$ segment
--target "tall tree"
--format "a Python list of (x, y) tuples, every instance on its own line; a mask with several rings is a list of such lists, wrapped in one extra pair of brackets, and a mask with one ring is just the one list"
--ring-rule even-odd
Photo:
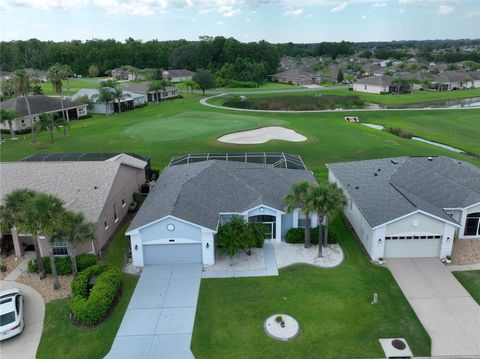
[(197, 71), (197, 72), (193, 78), (193, 82), (194, 80), (197, 84), (198, 82), (199, 87), (202, 91), (203, 95), (205, 95), (205, 91), (214, 87), (215, 85), (215, 80), (214, 76), (210, 71), (206, 70), (200, 70), (202, 69), (198, 70)]
[(118, 106), (118, 112), (121, 113), (121, 102), (123, 98), (123, 89), (118, 81), (114, 79), (108, 79), (110, 80), (101, 81), (100, 86), (103, 87), (107, 87), (113, 89), (114, 99), (115, 100), (117, 100)]
[(29, 202), (22, 214), (28, 219), (28, 225), (26, 225), (30, 233), (40, 233), (44, 234), (50, 243), (49, 250), (50, 263), (53, 280), (53, 289), (56, 290), (60, 288), (53, 251), (52, 243), (57, 234), (61, 232), (62, 228), (62, 221), (65, 210), (62, 201), (56, 197), (48, 194), (41, 193), (37, 193)]
[(12, 120), (16, 118), (20, 117), (20, 115), (17, 111), (9, 109), (2, 109), (4, 108), (0, 109), (0, 122), (3, 123), (7, 123), (8, 125), (11, 137), (13, 140), (15, 137), (15, 132), (13, 126)]
[(36, 262), (40, 278), (41, 279), (45, 279), (45, 272), (40, 252), (38, 233), (38, 229), (33, 222), (33, 218), (29, 216), (31, 208), (31, 204), (36, 195), (36, 192), (26, 189), (18, 189), (20, 190), (15, 190), (6, 195), (2, 212), (2, 216), (0, 216), (2, 227), (2, 231), (12, 229), (14, 228), (21, 232), (31, 233), (35, 250)]
[(14, 72), (12, 79), (13, 90), (16, 96), (23, 96), (25, 101), (28, 115), (32, 122), (31, 123), (32, 143), (36, 143), (35, 128), (35, 123), (31, 116), (32, 114), (29, 99), (29, 95), (32, 89), (32, 80), (30, 75), (24, 70), (18, 70)]
[(95, 239), (94, 230), (94, 224), (86, 222), (83, 213), (74, 213), (67, 210), (64, 214), (62, 222), (63, 222), (62, 228), (60, 234), (67, 241), (67, 247), (71, 262), (73, 276), (76, 276), (78, 272), (76, 260), (76, 255), (75, 246), (86, 242), (86, 241)]
[(298, 208), (302, 211), (305, 216), (304, 234), (305, 236), (305, 248), (311, 248), (310, 228), (311, 224), (310, 223), (311, 203), (308, 202), (308, 198), (311, 184), (305, 181), (304, 182), (294, 183), (291, 188), (290, 193), (284, 198), (284, 202), (286, 206), (285, 211), (290, 212)]
[(99, 72), (99, 69), (97, 65), (93, 64), (89, 67), (89, 68), (88, 72), (90, 77), (94, 78), (98, 76)]
[(317, 214), (319, 230), (319, 249), (318, 256), (322, 257), (322, 247), (327, 246), (328, 232), (328, 221), (325, 221), (326, 225), (323, 225), (325, 217), (331, 219), (343, 210), (343, 209), (347, 204), (347, 200), (343, 191), (343, 190), (334, 183), (321, 183), (321, 184), (313, 186), (310, 189), (307, 200), (310, 208)]
[[(65, 111), (64, 105), (63, 86), (63, 82), (65, 78), (65, 73), (63, 65), (58, 63), (49, 68), (47, 76), (52, 85), (53, 90), (59, 95), (60, 99), (61, 106), (62, 112), (62, 117), (66, 118), (67, 121), (69, 121), (68, 111)], [(68, 127), (64, 126), (64, 136), (68, 135), (67, 134), (67, 128)]]

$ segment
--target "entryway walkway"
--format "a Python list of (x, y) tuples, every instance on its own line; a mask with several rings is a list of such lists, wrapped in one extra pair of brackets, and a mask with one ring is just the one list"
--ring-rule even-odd
[(271, 276), (277, 276), (278, 272), (274, 246), (271, 242), (265, 240), (263, 250), (265, 266), (265, 269), (254, 270), (222, 271), (204, 271), (202, 274), (202, 278), (219, 278), (242, 277)]
[(448, 356), (452, 357), (469, 356), (480, 356), (480, 307), (440, 260), (433, 258), (416, 258), (414, 259), (387, 259), (386, 264), (426, 330), (432, 339), (432, 356)]
[(149, 265), (145, 266), (128, 307), (111, 349), (106, 358), (111, 359), (145, 358), (180, 359), (194, 359), (190, 349), (190, 345), (193, 329), (202, 269), (202, 264), (177, 264), (175, 265)]
[(35, 258), (35, 252), (32, 252), (28, 251), (30, 252), (25, 252), (23, 259), (20, 263), (18, 263), (16, 267), (5, 277), (5, 280), (11, 281), (15, 281), (23, 272), (27, 271), (28, 267), (28, 263), (31, 259)]

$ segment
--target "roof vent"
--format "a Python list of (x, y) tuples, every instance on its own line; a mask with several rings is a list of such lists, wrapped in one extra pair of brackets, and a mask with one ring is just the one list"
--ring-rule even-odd
[(432, 161), (433, 159), (430, 155), (427, 159), (428, 161)]
[(95, 191), (97, 189), (99, 188), (96, 186), (94, 186)]
[(379, 173), (381, 170), (381, 168), (379, 168), (378, 171)]

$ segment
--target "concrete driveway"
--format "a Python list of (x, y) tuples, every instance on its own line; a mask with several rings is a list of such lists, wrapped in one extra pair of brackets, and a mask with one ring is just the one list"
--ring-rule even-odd
[(41, 338), (45, 313), (45, 304), (41, 295), (33, 288), (17, 282), (11, 281), (0, 281), (0, 290), (18, 287), (23, 291), (24, 297), (24, 311), (25, 328), (22, 334), (4, 341), (0, 342), (0, 357), (3, 359), (30, 359), (35, 358), (37, 349)]
[(413, 259), (388, 259), (386, 263), (407, 299), (430, 336), (432, 341), (432, 356), (470, 356), (477, 357), (480, 353), (480, 307), (446, 267), (438, 259), (430, 258), (417, 258)]
[(145, 266), (118, 331), (111, 349), (106, 358), (110, 359), (119, 358), (125, 359), (132, 358), (193, 359), (190, 347), (202, 270), (202, 264), (180, 264), (176, 265), (149, 265)]

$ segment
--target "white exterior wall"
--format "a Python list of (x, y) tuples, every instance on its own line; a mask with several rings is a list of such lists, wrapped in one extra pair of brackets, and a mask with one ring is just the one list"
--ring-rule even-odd
[(206, 266), (210, 266), (214, 264), (215, 262), (215, 254), (214, 249), (215, 251), (214, 238), (214, 232), (204, 229), (202, 229), (202, 257), (203, 265)]
[(396, 221), (387, 225), (386, 226), (385, 236), (394, 236), (427, 235), (442, 235), (444, 231), (445, 222), (426, 215), (421, 213), (416, 213)]
[(357, 83), (353, 83), (353, 91), (379, 94), (383, 92), (388, 92), (389, 90), (389, 86), (369, 85)]
[(444, 259), (446, 256), (450, 256), (452, 253), (454, 238), (457, 227), (453, 226), (449, 224), (445, 223), (442, 241), (440, 256), (441, 259)]

